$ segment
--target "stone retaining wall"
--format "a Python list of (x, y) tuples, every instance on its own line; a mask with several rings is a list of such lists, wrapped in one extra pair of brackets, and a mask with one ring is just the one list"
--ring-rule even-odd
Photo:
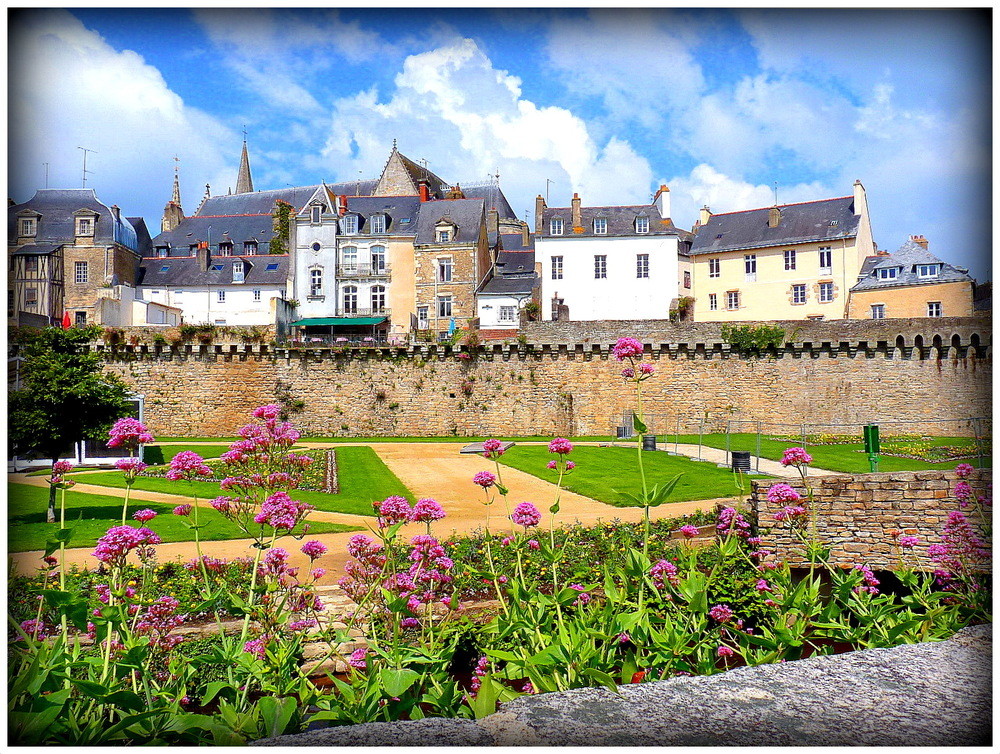
[[(925, 570), (933, 570), (934, 564), (927, 555), (928, 546), (941, 542), (940, 535), (951, 511), (962, 510), (975, 526), (983, 524), (982, 508), (976, 505), (961, 509), (952, 492), (959, 478), (954, 471), (897, 472), (809, 477), (809, 484), (813, 490), (818, 540), (831, 550), (830, 563), (848, 566), (864, 563), (875, 569), (893, 569), (899, 566), (899, 554), (890, 531), (920, 537), (921, 543), (906, 554), (907, 564)], [(783, 506), (768, 502), (767, 493), (774, 480), (753, 480), (750, 501), (751, 515), (756, 521), (762, 548), (774, 552), (769, 561), (782, 560), (794, 565), (805, 565), (803, 542), (794, 532), (790, 521), (775, 521), (774, 514)], [(976, 495), (988, 494), (987, 487), (991, 482), (991, 471), (976, 469), (968, 479)], [(800, 481), (792, 484), (804, 497), (807, 489)]]

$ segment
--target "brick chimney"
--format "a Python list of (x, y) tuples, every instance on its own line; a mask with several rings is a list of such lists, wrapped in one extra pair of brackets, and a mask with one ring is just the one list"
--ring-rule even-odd
[(499, 215), (496, 208), (490, 208), (487, 214), (487, 233), (498, 233), (499, 229)]
[(709, 205), (704, 205), (700, 210), (698, 225), (701, 226), (707, 225), (711, 218), (712, 214), (708, 206)]
[(663, 220), (670, 218), (671, 207), (670, 204), (670, 190), (665, 184), (661, 184), (654, 198), (653, 202)]
[(421, 202), (425, 202), (429, 201), (431, 197), (430, 194), (429, 185), (427, 179), (421, 179), (418, 183), (418, 189)]
[(346, 213), (347, 209), (347, 203), (348, 203), (346, 195), (337, 195), (337, 212), (338, 216), (342, 216)]
[(207, 242), (202, 241), (197, 244), (196, 255), (199, 269), (203, 272), (208, 270), (210, 259), (210, 250)]
[(529, 227), (526, 222), (521, 224), (522, 238), (522, 246), (526, 248), (528, 247), (530, 242), (529, 231)]
[(581, 200), (578, 193), (574, 193), (571, 203), (571, 212), (572, 224), (574, 232), (580, 232), (576, 230), (583, 227), (582, 226)]
[(865, 190), (860, 180), (856, 180), (853, 185), (854, 202), (853, 203), (855, 216), (860, 216), (867, 213), (867, 202)]
[(543, 215), (544, 209), (546, 209), (546, 204), (545, 200), (541, 195), (537, 195), (535, 202), (535, 233), (538, 234), (542, 233)]
[(778, 206), (774, 206), (769, 210), (768, 223), (768, 228), (775, 228), (780, 224), (781, 218), (781, 212)]
[(928, 240), (922, 235), (911, 235), (910, 240), (920, 246), (927, 251), (928, 248)]
[(112, 205), (110, 208), (113, 215), (116, 221), (116, 222), (120, 222), (121, 218), (120, 213), (120, 208), (116, 205)]
[(450, 188), (445, 197), (450, 200), (457, 199), (464, 199), (466, 198), (463, 191), (461, 189), (459, 184), (455, 186)]

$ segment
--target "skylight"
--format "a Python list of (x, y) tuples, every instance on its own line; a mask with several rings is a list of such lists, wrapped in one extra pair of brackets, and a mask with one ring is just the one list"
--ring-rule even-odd
[(210, 269), (213, 271), (217, 272), (222, 271), (223, 267), (222, 265), (212, 265)]
[(160, 268), (160, 272), (165, 272), (169, 270), (170, 269), (169, 265), (165, 265)]
[(279, 265), (276, 263), (269, 263), (266, 267), (267, 272), (268, 271), (274, 271), (278, 269)]

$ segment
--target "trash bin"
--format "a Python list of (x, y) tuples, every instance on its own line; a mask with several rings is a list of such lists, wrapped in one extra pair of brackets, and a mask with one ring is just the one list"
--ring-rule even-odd
[(732, 451), (731, 454), (732, 470), (746, 473), (750, 473), (751, 469), (751, 455), (750, 451)]
[(654, 451), (657, 449), (656, 442), (656, 435), (643, 435), (642, 440), (642, 449), (645, 451)]

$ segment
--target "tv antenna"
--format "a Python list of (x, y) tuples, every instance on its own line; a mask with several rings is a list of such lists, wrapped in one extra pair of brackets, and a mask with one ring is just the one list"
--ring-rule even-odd
[(45, 186), (46, 190), (48, 188), (49, 172), (49, 163), (47, 162), (43, 163), (45, 170)]
[(545, 198), (546, 200), (546, 204), (548, 204), (549, 200), (549, 184), (555, 184), (556, 182), (550, 179), (546, 178), (546, 194)]
[(83, 152), (82, 187), (86, 188), (87, 174), (94, 171), (88, 171), (86, 166), (87, 162), (87, 153), (90, 152), (97, 153), (96, 150), (91, 149), (78, 146), (77, 148), (82, 150)]

